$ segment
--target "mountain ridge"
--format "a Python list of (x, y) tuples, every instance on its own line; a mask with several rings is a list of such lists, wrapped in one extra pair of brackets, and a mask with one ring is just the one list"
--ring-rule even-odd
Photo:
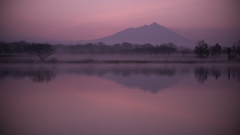
[(93, 40), (88, 40), (91, 42), (102, 42), (106, 44), (114, 44), (118, 43), (127, 42), (138, 44), (142, 44), (149, 43), (156, 45), (157, 44), (167, 43), (171, 42), (179, 46), (181, 46), (190, 47), (194, 45), (194, 42), (190, 40), (179, 35), (173, 31), (169, 29), (154, 22), (155, 23), (153, 23), (149, 25), (145, 25), (135, 28), (128, 28), (126, 29), (109, 36)]
[(97, 39), (84, 41), (86, 43), (90, 43), (88, 42), (95, 43), (102, 42), (106, 44), (110, 45), (118, 43), (127, 42), (135, 44), (141, 44), (150, 43), (154, 45), (165, 43), (169, 43), (170, 42), (175, 44), (178, 46), (183, 46), (192, 48), (194, 45), (194, 41), (192, 41), (186, 38), (181, 36), (175, 32), (169, 29), (154, 22), (155, 23), (153, 23), (149, 25), (145, 25), (138, 27), (135, 28), (131, 27), (115, 33), (115, 34), (101, 38)]

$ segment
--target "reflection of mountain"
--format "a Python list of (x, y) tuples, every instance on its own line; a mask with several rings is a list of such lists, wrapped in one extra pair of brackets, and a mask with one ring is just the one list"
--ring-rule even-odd
[(225, 77), (229, 80), (236, 80), (240, 82), (240, 67), (212, 67), (210, 68), (206, 66), (198, 66), (192, 69), (191, 67), (176, 65), (165, 66), (160, 64), (155, 65), (145, 64), (142, 65), (140, 64), (133, 65), (129, 64), (123, 65), (125, 64), (110, 65), (112, 64), (101, 65), (95, 64), (97, 65), (91, 65), (85, 64), (87, 65), (73, 66), (60, 66), (54, 69), (48, 66), (44, 67), (34, 67), (26, 66), (16, 67), (11, 66), (5, 67), (4, 66), (0, 67), (0, 79), (3, 79), (7, 77), (11, 77), (17, 79), (23, 78), (28, 77), (26, 78), (31, 78), (32, 81), (37, 82), (48, 82), (50, 81), (59, 74), (78, 74), (76, 75), (98, 76), (104, 78), (109, 79), (125, 86), (133, 88), (137, 88), (150, 91), (154, 93), (164, 88), (168, 87), (172, 85), (182, 78), (183, 76), (192, 72), (194, 73), (195, 77), (199, 83), (204, 83), (209, 77), (213, 77), (217, 80), (221, 77)]
[(168, 87), (177, 82), (182, 76), (183, 75), (188, 73), (188, 69), (184, 67), (179, 67), (178, 69), (174, 67), (168, 67), (160, 66), (162, 67), (156, 66), (149, 66), (145, 65), (147, 66), (117, 66), (101, 68), (75, 68), (68, 71), (73, 72), (79, 74), (96, 75), (108, 79), (125, 86), (133, 88), (137, 88), (155, 93), (160, 90), (164, 88)]
[(156, 75), (160, 76), (163, 75), (167, 76), (171, 76), (175, 75), (177, 70), (181, 70), (179, 69), (181, 68), (177, 69), (174, 67), (160, 67), (142, 66), (110, 66), (108, 67), (84, 67), (72, 68), (68, 69), (68, 72), (78, 74), (94, 75), (103, 76), (108, 74), (112, 74), (116, 75), (125, 76), (127, 77), (133, 75), (143, 75), (147, 76), (152, 75)]
[(168, 87), (174, 84), (179, 80), (180, 80), (182, 76), (168, 76), (164, 75), (162, 76), (152, 75), (148, 76), (144, 75), (133, 75), (125, 77), (123, 76), (109, 75), (107, 75), (103, 77), (114, 81), (125, 86), (132, 88), (138, 88), (146, 91), (150, 91), (154, 93), (158, 92), (160, 90)]

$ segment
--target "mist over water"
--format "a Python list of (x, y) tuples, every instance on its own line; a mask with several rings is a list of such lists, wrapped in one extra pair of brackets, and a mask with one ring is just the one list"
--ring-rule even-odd
[(240, 32), (239, 0), (64, 0), (43, 0), (39, 1), (21, 0), (0, 0), (0, 7), (0, 135), (7, 135), (240, 135), (240, 64), (240, 42), (239, 38)]
[(120, 135), (133, 135), (131, 134), (145, 135), (149, 134), (154, 135), (164, 134), (169, 135), (179, 134), (190, 135), (194, 134), (207, 135), (217, 134), (221, 135), (238, 133), (239, 117), (240, 110), (239, 107), (240, 69), (238, 64), (131, 64), (49, 64), (39, 65), (17, 64), (19, 65), (9, 64), (0, 67), (1, 103), (1, 125), (4, 125), (4, 132), (10, 134), (34, 134), (43, 135), (47, 134), (56, 135), (63, 135), (67, 134), (78, 135), (109, 135), (113, 134)]

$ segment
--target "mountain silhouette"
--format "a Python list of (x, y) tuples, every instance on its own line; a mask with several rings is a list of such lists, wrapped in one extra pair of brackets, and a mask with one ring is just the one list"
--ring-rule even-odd
[(158, 44), (167, 43), (171, 42), (179, 46), (184, 46), (189, 47), (194, 46), (195, 43), (192, 41), (181, 36), (167, 28), (160, 25), (156, 23), (152, 23), (151, 25), (145, 25), (140, 27), (134, 28), (129, 28), (109, 36), (98, 39), (87, 41), (90, 42), (95, 43), (100, 42), (104, 42), (102, 43), (113, 45), (111, 44), (126, 42), (140, 44), (150, 43), (154, 45)]

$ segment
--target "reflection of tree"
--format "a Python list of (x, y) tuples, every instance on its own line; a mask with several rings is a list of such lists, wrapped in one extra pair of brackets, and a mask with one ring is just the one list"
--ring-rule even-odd
[(33, 78), (31, 79), (35, 82), (47, 82), (51, 81), (51, 80), (55, 75), (52, 70), (51, 70), (47, 68), (42, 67), (40, 68), (35, 72)]
[(209, 72), (208, 69), (209, 68), (203, 67), (198, 67), (197, 69), (196, 67), (194, 71), (195, 75), (195, 76), (199, 83), (204, 83), (204, 81), (206, 81), (208, 77)]
[(150, 67), (120, 67), (102, 68), (90, 68), (84, 67), (82, 68), (76, 68), (68, 70), (68, 71), (72, 73), (79, 74), (93, 75), (102, 76), (110, 73), (111, 74), (124, 76), (126, 77), (136, 75), (143, 75), (148, 76), (152, 75), (165, 76), (172, 76), (176, 75), (178, 69), (170, 67), (160, 67), (162, 68), (154, 67), (156, 68)]
[(234, 79), (238, 81), (239, 83), (240, 81), (240, 69), (239, 68), (229, 67), (228, 68), (228, 80)]
[(211, 71), (212, 77), (213, 75), (215, 79), (218, 79), (221, 75), (221, 70), (217, 69), (212, 69)]
[[(136, 76), (142, 75), (146, 77), (158, 76), (159, 77), (173, 77), (177, 75), (181, 75), (180, 76), (188, 74), (192, 71), (190, 67), (182, 66), (184, 67), (168, 66), (155, 66), (143, 65), (138, 65), (101, 65), (97, 66), (83, 65), (75, 67), (59, 68), (57, 70), (53, 70), (48, 66), (37, 68), (33, 66), (24, 67), (20, 66), (19, 67), (15, 66), (0, 66), (0, 79), (3, 79), (9, 77), (17, 79), (26, 78), (24, 77), (30, 78), (35, 82), (49, 82), (54, 78), (56, 74), (60, 72), (70, 74), (84, 75), (91, 76), (106, 76), (111, 75), (118, 76), (122, 76), (126, 78)], [(220, 78), (220, 77), (224, 76), (230, 80), (235, 80), (240, 82), (240, 68), (237, 66), (225, 67), (212, 67), (212, 68), (201, 66), (203, 67), (197, 67), (193, 70), (196, 78), (199, 83), (204, 83), (208, 79), (209, 75), (216, 79)]]
[[(223, 71), (218, 68), (213, 68), (210, 70), (209, 68), (205, 67), (198, 67), (197, 69), (196, 67), (194, 71), (195, 75), (195, 76), (199, 83), (203, 83), (208, 79), (208, 75), (209, 75), (213, 76), (216, 80), (221, 77)], [(236, 81), (240, 82), (240, 71), (239, 67), (228, 67), (227, 70), (227, 76), (228, 80), (238, 80)]]
[(42, 82), (46, 81), (47, 82), (51, 81), (54, 76), (55, 78), (55, 72), (54, 74), (53, 70), (43, 67), (37, 68), (39, 69), (31, 68), (21, 68), (11, 67), (8, 67), (4, 68), (0, 68), (0, 79), (3, 79), (7, 77), (11, 77), (17, 79), (25, 78), (26, 77), (30, 77), (35, 82)]

